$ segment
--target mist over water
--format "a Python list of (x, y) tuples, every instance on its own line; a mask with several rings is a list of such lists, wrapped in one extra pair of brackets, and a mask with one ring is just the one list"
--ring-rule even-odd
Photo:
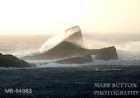
[[(93, 62), (91, 65), (140, 65), (140, 51), (139, 53), (140, 47), (140, 41), (138, 40), (131, 40), (127, 38), (127, 40), (122, 38), (123, 40), (116, 41), (115, 37), (113, 40), (106, 37), (100, 36), (101, 38), (97, 37), (99, 36), (91, 37), (87, 37), (83, 36), (84, 47), (90, 49), (102, 48), (111, 46), (115, 46), (116, 47), (119, 58), (119, 60), (104, 61), (102, 60), (94, 60), (94, 58), (93, 57)], [(23, 48), (22, 50), (22, 44), (20, 46), (18, 49), (19, 50), (0, 50), (0, 53), (7, 54), (11, 54), (20, 58), (21, 57), (28, 55), (34, 55), (32, 54), (43, 52), (48, 50), (58, 44), (65, 39), (65, 37), (64, 33), (62, 33), (58, 35), (48, 39), (45, 38), (47, 37), (39, 37), (43, 40), (39, 42), (39, 38), (36, 38), (34, 37), (35, 42), (33, 43), (31, 43), (31, 48), (29, 44), (26, 45), (28, 45), (27, 47), (25, 45), (25, 44), (29, 42), (25, 40), (24, 47), (26, 47), (24, 50)], [(52, 63), (51, 61), (47, 61), (48, 60), (44, 61), (27, 61), (29, 62), (37, 64), (37, 67), (63, 67), (76, 66), (89, 65), (91, 64), (73, 64), (75, 65), (69, 64), (60, 64)], [(15, 41), (12, 41), (12, 43), (9, 42), (10, 45), (15, 45)], [(23, 44), (23, 38), (19, 41), (18, 42), (19, 45), (21, 40)], [(18, 41), (20, 39), (18, 36)], [(2, 44), (2, 39), (1, 42)], [(19, 49), (20, 47), (21, 49)], [(16, 37), (15, 38), (16, 40)], [(101, 39), (102, 38), (104, 39)], [(32, 48), (33, 47), (35, 48)]]

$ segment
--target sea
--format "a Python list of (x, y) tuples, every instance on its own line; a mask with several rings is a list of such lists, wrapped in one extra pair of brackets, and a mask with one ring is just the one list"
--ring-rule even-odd
[[(140, 93), (139, 95), (140, 87), (140, 61), (138, 60), (128, 60), (130, 61), (124, 60), (115, 60), (109, 61), (97, 60), (92, 62), (94, 63), (76, 64), (60, 64), (54, 63), (50, 61), (45, 61), (41, 60), (43, 61), (27, 61), (34, 64), (36, 64), (37, 65), (29, 68), (0, 68), (0, 98), (140, 98)], [(108, 85), (113, 85), (115, 84), (119, 86), (110, 86)], [(104, 93), (108, 91), (109, 93)]]

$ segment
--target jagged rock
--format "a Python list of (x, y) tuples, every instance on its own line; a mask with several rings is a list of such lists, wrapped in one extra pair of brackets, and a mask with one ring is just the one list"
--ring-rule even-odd
[(19, 59), (16, 57), (12, 55), (2, 55), (0, 52), (0, 67), (17, 67), (21, 68), (26, 67), (30, 67), (33, 65), (31, 64), (30, 64), (24, 61)]

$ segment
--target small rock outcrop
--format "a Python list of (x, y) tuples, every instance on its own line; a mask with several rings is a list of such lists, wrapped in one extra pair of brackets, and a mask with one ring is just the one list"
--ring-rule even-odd
[(23, 60), (21, 60), (16, 57), (12, 55), (4, 55), (0, 53), (0, 67), (18, 67), (19, 68), (30, 67), (33, 65), (31, 64), (30, 64), (26, 62)]

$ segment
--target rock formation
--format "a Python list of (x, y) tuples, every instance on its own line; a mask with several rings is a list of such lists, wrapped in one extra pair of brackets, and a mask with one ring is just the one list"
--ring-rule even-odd
[(56, 61), (58, 63), (64, 63), (62, 64), (69, 63), (69, 64), (76, 63), (88, 63), (93, 62), (93, 60), (91, 56), (91, 55), (95, 55), (95, 59), (109, 60), (114, 59), (118, 59), (118, 54), (117, 56), (116, 48), (112, 46), (113, 47), (109, 47), (100, 49), (92, 49), (90, 50), (86, 49), (88, 50), (79, 51), (79, 55), (77, 54), (76, 53), (77, 57), (68, 58)]
[(29, 56), (24, 57), (23, 59), (41, 60), (58, 60), (59, 63), (77, 63), (92, 62), (92, 60), (91, 55), (95, 55), (95, 59), (100, 59), (107, 60), (114, 59), (118, 59), (118, 54), (117, 56), (116, 48), (114, 46), (100, 49), (88, 49), (84, 48), (82, 36), (81, 31), (81, 29), (77, 26), (70, 28), (65, 31), (65, 39), (64, 37), (63, 41), (59, 42), (59, 44), (55, 44), (53, 47), (46, 51), (39, 53), (34, 54)]
[(4, 55), (0, 53), (0, 67), (16, 67), (20, 68), (27, 67), (31, 67), (32, 65), (24, 61), (19, 59), (16, 57), (12, 55)]
[(99, 59), (107, 60), (114, 59), (118, 59), (118, 55), (115, 47), (113, 46), (111, 46), (111, 47), (99, 49), (97, 50), (92, 50), (97, 52), (95, 53), (96, 57), (94, 58)]

